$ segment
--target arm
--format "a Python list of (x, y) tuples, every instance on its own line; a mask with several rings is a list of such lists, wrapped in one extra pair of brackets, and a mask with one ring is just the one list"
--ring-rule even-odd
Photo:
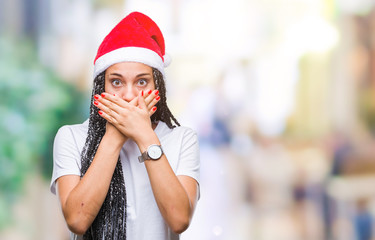
[[(171, 167), (164, 153), (158, 161), (146, 160), (145, 165), (148, 173), (152, 189), (159, 209), (163, 217), (174, 233), (181, 233), (187, 229), (189, 225), (194, 212), (198, 197), (198, 185), (195, 179), (187, 176), (176, 176)], [(150, 144), (161, 144), (154, 131), (148, 133), (141, 134), (146, 137), (142, 137), (136, 141), (137, 144), (141, 152), (145, 151)]]
[(84, 234), (91, 225), (100, 209), (105, 199), (114, 170), (116, 166), (121, 148), (126, 139), (122, 134), (117, 131), (114, 127), (107, 123), (107, 130), (102, 139), (92, 163), (81, 180), (80, 177), (75, 175), (69, 175), (63, 176), (57, 179), (57, 191), (59, 196), (60, 202), (65, 219), (70, 230), (75, 233), (80, 235)]

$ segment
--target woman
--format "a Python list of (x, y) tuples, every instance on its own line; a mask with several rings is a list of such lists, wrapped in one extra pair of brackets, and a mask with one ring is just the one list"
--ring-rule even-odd
[(94, 64), (94, 82), (89, 119), (82, 124), (63, 126), (56, 135), (54, 145), (54, 166), (51, 184), (51, 191), (58, 194), (65, 220), (72, 233), (72, 239), (179, 239), (179, 234), (186, 230), (191, 220), (199, 194), (199, 150), (197, 136), (191, 129), (181, 126), (171, 113), (166, 103), (166, 93), (164, 81), (164, 66), (168, 65), (165, 57), (164, 38), (157, 25), (147, 16), (138, 12), (133, 12), (123, 19), (105, 38), (99, 48)]

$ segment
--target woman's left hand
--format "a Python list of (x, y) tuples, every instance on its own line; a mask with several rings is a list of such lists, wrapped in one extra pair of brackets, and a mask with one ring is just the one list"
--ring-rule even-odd
[(102, 93), (101, 96), (96, 95), (94, 104), (100, 109), (99, 114), (104, 118), (110, 123), (114, 125), (121, 133), (130, 138), (136, 141), (137, 139), (142, 137), (142, 135), (147, 133), (151, 129), (152, 131), (150, 117), (156, 110), (155, 104), (159, 101), (160, 97), (157, 96), (157, 90), (146, 93), (139, 92), (138, 96), (134, 98), (131, 102), (127, 102), (121, 98), (115, 95), (107, 93)]

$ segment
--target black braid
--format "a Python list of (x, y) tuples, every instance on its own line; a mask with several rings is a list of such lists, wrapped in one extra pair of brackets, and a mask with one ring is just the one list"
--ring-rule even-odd
[[(114, 172), (112, 178), (107, 195), (100, 210), (91, 226), (83, 236), (84, 240), (111, 239), (126, 239), (126, 192), (123, 174), (122, 170), (121, 161), (118, 161)], [(91, 99), (88, 135), (86, 139), (86, 142), (81, 155), (81, 177), (85, 174), (91, 163), (95, 155), (101, 140), (104, 135), (106, 127), (106, 120), (98, 114), (98, 109), (93, 104), (93, 96), (96, 94), (100, 94), (105, 91), (105, 73), (103, 72), (94, 79), (94, 84)]]
[[(83, 236), (84, 240), (109, 239), (126, 239), (126, 191), (121, 162), (119, 157), (109, 188), (107, 195), (99, 212), (91, 226)], [(105, 133), (106, 120), (98, 114), (98, 109), (93, 103), (95, 94), (100, 94), (105, 91), (105, 71), (94, 78), (94, 84), (91, 99), (88, 135), (81, 156), (81, 178), (86, 173), (95, 155), (99, 145)], [(155, 84), (155, 88), (159, 90), (160, 101), (156, 104), (157, 110), (151, 117), (152, 122), (161, 121), (166, 123), (169, 128), (177, 127), (171, 122), (173, 121), (177, 126), (181, 126), (169, 109), (166, 102), (166, 90), (164, 78), (160, 71), (153, 68), (153, 75)]]
[(172, 124), (172, 120), (177, 126), (181, 126), (177, 120), (173, 115), (167, 105), (166, 100), (166, 90), (164, 78), (161, 72), (153, 67), (153, 75), (155, 84), (155, 88), (159, 90), (159, 94), (160, 98), (159, 102), (156, 104), (157, 110), (151, 117), (151, 120), (154, 122), (159, 120), (165, 122), (169, 128), (173, 128), (176, 126)]

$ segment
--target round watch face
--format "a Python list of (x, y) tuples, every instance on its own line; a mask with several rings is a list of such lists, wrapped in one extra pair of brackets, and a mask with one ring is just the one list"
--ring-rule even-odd
[(147, 153), (148, 151), (148, 156), (152, 159), (158, 159), (160, 158), (162, 154), (162, 150), (160, 146), (156, 145), (153, 145), (149, 147)]

